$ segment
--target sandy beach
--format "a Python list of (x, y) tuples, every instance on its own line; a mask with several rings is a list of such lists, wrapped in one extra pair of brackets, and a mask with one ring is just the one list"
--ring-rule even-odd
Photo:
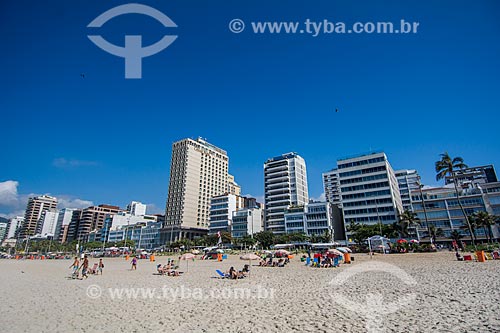
[[(366, 254), (355, 254), (353, 264), (329, 269), (308, 268), (295, 257), (285, 268), (252, 267), (250, 277), (240, 280), (217, 279), (215, 269), (227, 270), (232, 266), (240, 270), (245, 262), (233, 255), (223, 262), (195, 260), (188, 263), (182, 260), (180, 269), (186, 273), (179, 277), (154, 275), (158, 263), (166, 263), (166, 257), (158, 257), (155, 263), (144, 260), (139, 261), (137, 271), (130, 271), (130, 263), (122, 259), (105, 259), (104, 276), (91, 276), (85, 280), (70, 279), (70, 260), (1, 260), (0, 267), (2, 330), (6, 332), (106, 332), (129, 331), (133, 332), (154, 331), (181, 332), (500, 332), (500, 261), (474, 262), (457, 262), (452, 252), (424, 254), (378, 255), (371, 260)], [(90, 259), (91, 265), (99, 260)]]

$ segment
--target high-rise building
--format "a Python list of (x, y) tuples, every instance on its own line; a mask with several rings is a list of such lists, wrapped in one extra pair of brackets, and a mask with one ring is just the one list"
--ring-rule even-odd
[(449, 176), (445, 176), (445, 185), (453, 184), (453, 179), (456, 179), (458, 185), (467, 187), (469, 183), (473, 185), (498, 182), (495, 170), (493, 165), (485, 165), (487, 166), (482, 166), (466, 168), (461, 170), (457, 170), (453, 172), (453, 177)]
[(228, 157), (226, 151), (211, 144), (200, 138), (196, 140), (187, 138), (174, 143), (172, 147), (172, 155), (170, 169), (170, 178), (165, 218), (165, 230), (171, 234), (167, 237), (166, 242), (184, 238), (192, 238), (204, 234), (208, 231), (210, 215), (210, 198), (224, 194), (228, 188)]
[(9, 220), (9, 227), (8, 231), (7, 238), (11, 239), (12, 238), (16, 238), (18, 231), (24, 221), (24, 217), (22, 216), (17, 216)]
[(57, 205), (57, 198), (51, 196), (45, 195), (41, 195), (43, 196), (32, 197), (28, 199), (27, 207), (25, 212), (24, 221), (21, 227), (20, 232), (20, 238), (25, 238), (28, 236), (34, 235), (36, 232), (37, 224), (41, 217), (43, 212), (53, 209), (56, 209)]
[[(117, 206), (108, 205), (104, 204), (96, 206), (91, 206), (82, 210), (79, 219), (76, 223), (78, 224), (76, 233), (72, 236), (79, 240), (85, 240), (90, 232), (94, 230), (99, 230), (104, 226), (104, 222), (107, 214), (116, 214), (124, 211)], [(71, 223), (74, 222), (72, 218), (72, 222), (70, 222), (70, 228), (71, 230)]]
[(291, 206), (300, 206), (305, 204), (309, 201), (306, 165), (304, 159), (296, 153), (288, 153), (267, 160), (264, 165), (265, 195), (265, 229), (276, 234), (281, 234), (285, 233), (285, 225), (284, 212)]
[(7, 239), (8, 229), (8, 222), (0, 222), (0, 242), (1, 244), (6, 237)]
[(332, 204), (336, 205), (340, 205), (340, 193), (339, 186), (338, 171), (336, 168), (322, 174), (323, 179), (323, 183), (326, 201)]
[(297, 206), (291, 207), (285, 211), (285, 225), (287, 233), (303, 233), (307, 235), (322, 235), (329, 234), (332, 240), (334, 239), (334, 225), (332, 211), (332, 204), (328, 202), (311, 202), (302, 206)]
[(80, 221), (82, 216), (82, 209), (75, 209), (72, 213), (70, 224), (69, 224), (67, 233), (65, 239), (63, 236), (62, 242), (70, 242), (74, 240), (78, 239), (78, 234), (77, 236)]
[(375, 152), (337, 160), (337, 164), (339, 175), (340, 191), (344, 217), (344, 223), (347, 225), (352, 222), (363, 224), (390, 224), (398, 221), (398, 216), (402, 213), (403, 208), (397, 180), (394, 172), (384, 152)]
[(69, 228), (70, 223), (75, 209), (65, 208), (59, 211), (59, 212), (56, 229), (55, 231), (54, 238), (55, 239), (62, 243), (64, 243), (66, 240), (68, 234)]
[(264, 220), (263, 211), (260, 207), (256, 206), (241, 209), (232, 213), (232, 223), (231, 234), (233, 238), (239, 238), (243, 237), (247, 235), (252, 236), (257, 233), (261, 232), (264, 228), (263, 221)]
[(241, 188), (235, 181), (235, 179), (233, 175), (228, 174), (228, 186), (227, 193), (235, 195), (241, 195)]
[(400, 192), (403, 208), (404, 210), (413, 211), (412, 204), (412, 199), (411, 192), (419, 189), (420, 183), (420, 177), (416, 170), (410, 170), (405, 169), (401, 170), (395, 171), (395, 174), (398, 181), (398, 185)]
[(232, 232), (232, 224), (233, 214), (238, 211), (245, 208), (253, 208), (258, 207), (258, 205), (255, 198), (245, 197), (228, 193), (211, 198), (210, 211), (210, 219), (209, 234), (215, 234), (219, 232)]
[(43, 238), (53, 238), (56, 230), (59, 213), (57, 209), (51, 209), (46, 211), (42, 212), (41, 218), (39, 220), (37, 227), (36, 234)]
[(146, 215), (146, 209), (147, 209), (146, 205), (140, 202), (134, 201), (131, 202), (131, 203), (127, 205), (127, 212), (134, 216), (142, 216)]
[[(428, 227), (432, 225), (442, 230), (443, 232), (442, 236), (438, 237), (437, 241), (450, 241), (451, 233), (455, 229), (465, 236), (464, 240), (468, 241), (470, 234), (465, 219), (464, 215), (457, 199), (454, 185), (449, 184), (443, 187), (422, 189), (422, 192), (416, 190), (412, 192), (413, 200), (413, 207), (422, 224), (418, 228), (420, 237), (429, 240)], [(471, 184), (467, 188), (461, 187), (459, 189), (460, 202), (466, 213), (469, 216), (478, 211), (484, 211), (493, 215), (500, 205), (500, 182), (486, 183), (482, 186), (475, 186)], [(475, 229), (475, 236), (480, 240), (486, 240), (489, 232), (482, 227)], [(500, 236), (497, 224), (490, 227), (494, 239)]]
[[(418, 228), (420, 237), (429, 240), (428, 227), (432, 225), (442, 230), (444, 234), (436, 240), (450, 242), (451, 233), (456, 230), (465, 236), (463, 240), (467, 241), (470, 234), (460, 205), (461, 204), (468, 216), (481, 210), (497, 217), (500, 213), (500, 183), (497, 179), (493, 165), (467, 168), (454, 172), (460, 199), (460, 204), (457, 199), (452, 177), (445, 178), (445, 187), (438, 187), (418, 189), (411, 191), (413, 208), (420, 220), (421, 224)], [(485, 240), (492, 235), (494, 239), (500, 237), (500, 232), (498, 224), (494, 224), (489, 229), (484, 227), (476, 228), (475, 233), (478, 240)]]

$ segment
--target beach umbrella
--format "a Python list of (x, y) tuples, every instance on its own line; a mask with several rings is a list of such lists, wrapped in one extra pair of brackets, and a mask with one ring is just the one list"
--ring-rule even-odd
[(188, 266), (189, 260), (194, 260), (195, 256), (194, 254), (190, 253), (186, 253), (182, 255), (180, 259), (182, 260), (186, 260), (187, 264), (187, 270), (185, 271), (188, 271)]
[(335, 249), (343, 253), (352, 253), (352, 250), (346, 247), (338, 247)]
[(196, 249), (195, 249), (191, 251), (191, 253), (196, 255), (200, 253), (200, 251)]
[(410, 240), (410, 243), (419, 243), (419, 241), (414, 239)]
[(343, 254), (342, 252), (337, 249), (330, 249), (326, 252), (329, 254), (332, 254), (342, 256)]
[[(249, 253), (239, 257), (242, 260), (248, 260), (249, 262), (250, 267), (251, 265), (252, 260), (258, 260), (262, 258), (257, 255), (252, 253)], [(250, 271), (249, 274), (250, 276)]]
[(249, 254), (246, 254), (242, 256), (240, 256), (240, 259), (243, 260), (250, 260), (248, 261), (254, 260), (258, 260), (262, 258), (257, 255), (252, 253), (247, 253)]
[(405, 243), (409, 242), (405, 239), (401, 239), (397, 240), (397, 242), (398, 244)]
[(290, 254), (290, 252), (286, 250), (284, 250), (280, 249), (282, 250), (278, 250), (274, 253), (277, 254), (282, 255), (286, 255), (286, 256)]

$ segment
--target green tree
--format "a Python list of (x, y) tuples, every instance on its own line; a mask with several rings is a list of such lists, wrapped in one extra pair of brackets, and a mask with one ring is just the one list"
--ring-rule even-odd
[(475, 245), (475, 237), (469, 220), (460, 199), (457, 182), (454, 171), (461, 170), (468, 167), (464, 162), (463, 158), (459, 157), (451, 158), (447, 152), (444, 153), (440, 154), (441, 158), (440, 160), (435, 162), (436, 180), (440, 180), (446, 178), (444, 177), (449, 176), (452, 178), (455, 189), (456, 197), (460, 208), (464, 216), (466, 223), (471, 235), (471, 240), (474, 247)]
[(405, 210), (404, 212), (399, 215), (399, 221), (397, 222), (398, 230), (400, 233), (401, 238), (409, 237), (409, 228), (413, 226), (420, 225), (420, 220), (417, 216), (417, 214), (408, 210)]
[(429, 236), (431, 240), (432, 243), (435, 243), (437, 238), (439, 237), (443, 237), (444, 236), (444, 232), (443, 229), (439, 228), (438, 229), (435, 225), (431, 224), (430, 226), (429, 224)]
[(491, 227), (497, 223), (498, 217), (492, 215), (487, 212), (483, 211), (479, 211), (469, 216), (469, 220), (474, 229), (475, 228), (474, 232), (479, 228), (483, 228), (486, 236), (489, 242), (491, 242), (493, 238)]
[(463, 236), (461, 232), (457, 230), (453, 230), (450, 235), (451, 239), (455, 241), (458, 244), (461, 238), (463, 238)]
[(233, 242), (241, 246), (246, 247), (251, 247), (256, 244), (257, 240), (247, 234), (247, 235), (244, 236), (240, 238), (233, 239)]
[(119, 241), (116, 243), (116, 247), (125, 247), (125, 246), (130, 248), (134, 248), (135, 246), (135, 241), (133, 240), (121, 240), (123, 241)]
[(268, 248), (272, 245), (274, 244), (275, 235), (272, 232), (268, 231), (264, 231), (254, 234), (254, 238), (257, 240), (262, 247), (263, 248)]

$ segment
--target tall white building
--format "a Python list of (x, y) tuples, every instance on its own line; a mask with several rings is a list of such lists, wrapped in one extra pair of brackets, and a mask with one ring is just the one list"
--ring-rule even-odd
[(340, 191), (345, 223), (347, 226), (352, 222), (363, 224), (390, 224), (398, 221), (398, 216), (403, 210), (398, 183), (394, 172), (384, 152), (377, 152), (338, 160), (337, 164), (339, 175)]
[(223, 194), (225, 195), (216, 196), (211, 198), (210, 209), (210, 219), (209, 234), (215, 234), (220, 231), (221, 232), (231, 232), (232, 225), (232, 221), (233, 213), (245, 207), (246, 206), (247, 199), (238, 195), (230, 194)]
[(263, 210), (259, 207), (249, 207), (233, 212), (232, 217), (232, 223), (231, 234), (233, 238), (239, 238), (243, 237), (247, 235), (252, 236), (257, 233), (261, 232), (264, 228), (263, 221)]
[(8, 232), (7, 237), (7, 238), (11, 239), (16, 237), (16, 233), (21, 226), (24, 221), (24, 217), (22, 216), (17, 216), (11, 219), (10, 219)]
[(286, 233), (304, 233), (308, 235), (324, 235), (328, 233), (333, 241), (334, 237), (334, 222), (332, 212), (332, 204), (328, 202), (311, 202), (302, 206), (291, 207), (285, 211), (285, 223)]
[(396, 179), (397, 177), (403, 208), (403, 210), (413, 211), (412, 204), (412, 199), (411, 192), (419, 189), (420, 185), (420, 177), (416, 170), (410, 170), (404, 169), (402, 170), (395, 171)]
[(51, 209), (43, 212), (38, 224), (36, 233), (42, 237), (46, 238), (47, 237), (54, 237), (56, 231), (59, 213), (57, 209)]
[(172, 147), (172, 155), (170, 169), (170, 179), (165, 217), (165, 229), (170, 230), (170, 241), (187, 237), (191, 238), (204, 231), (208, 230), (210, 217), (210, 198), (224, 194), (228, 188), (228, 157), (226, 152), (200, 138), (196, 140), (187, 138), (174, 143)]
[(227, 191), (229, 194), (240, 195), (241, 195), (241, 188), (235, 181), (235, 179), (233, 175), (228, 174), (228, 187)]
[(326, 201), (332, 204), (340, 205), (340, 192), (339, 185), (340, 187), (338, 176), (338, 170), (336, 168), (322, 174), (325, 197)]
[(140, 202), (134, 201), (131, 202), (131, 203), (127, 205), (127, 212), (134, 216), (142, 216), (146, 215), (146, 209), (147, 209), (146, 205)]
[(36, 232), (37, 226), (43, 212), (53, 209), (56, 209), (57, 205), (57, 198), (46, 195), (41, 195), (43, 196), (32, 197), (28, 199), (27, 207), (25, 212), (24, 221), (20, 229), (20, 238), (25, 238), (28, 236), (34, 235)]
[(55, 240), (56, 239), (60, 242), (64, 242), (66, 239), (68, 231), (69, 226), (75, 209), (65, 208), (59, 211), (58, 219), (57, 220), (57, 224), (54, 236)]
[(296, 153), (288, 153), (267, 160), (264, 165), (265, 191), (265, 229), (276, 234), (281, 234), (285, 233), (285, 225), (284, 212), (291, 206), (300, 206), (305, 204), (309, 201), (306, 165), (304, 159)]

